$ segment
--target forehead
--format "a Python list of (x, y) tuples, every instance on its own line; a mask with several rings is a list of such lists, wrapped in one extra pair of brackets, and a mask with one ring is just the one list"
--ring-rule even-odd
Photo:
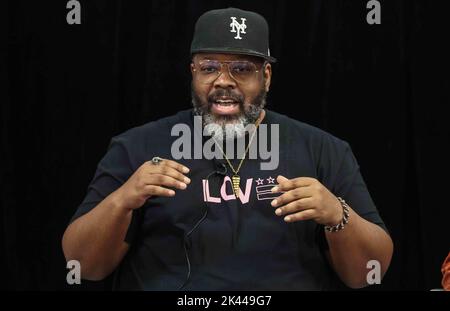
[(248, 55), (230, 54), (208, 53), (198, 53), (194, 55), (193, 60), (195, 60), (200, 61), (205, 59), (212, 60), (225, 61), (229, 61), (242, 60), (251, 61), (255, 63), (262, 63), (263, 59), (259, 57), (250, 56)]

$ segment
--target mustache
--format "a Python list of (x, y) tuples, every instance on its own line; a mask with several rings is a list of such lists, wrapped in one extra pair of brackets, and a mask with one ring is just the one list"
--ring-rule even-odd
[(207, 98), (208, 102), (211, 103), (215, 102), (221, 98), (222, 97), (227, 97), (240, 104), (243, 104), (244, 100), (244, 98), (242, 95), (234, 93), (232, 90), (226, 89), (218, 89), (218, 90), (210, 94)]

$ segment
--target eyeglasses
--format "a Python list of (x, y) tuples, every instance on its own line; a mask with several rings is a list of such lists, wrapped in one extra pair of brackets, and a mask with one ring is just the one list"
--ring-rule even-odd
[(202, 60), (198, 62), (193, 62), (194, 66), (193, 71), (197, 73), (197, 78), (201, 83), (208, 84), (212, 83), (223, 73), (223, 67), (226, 63), (230, 77), (240, 84), (245, 84), (255, 80), (258, 74), (264, 66), (265, 62), (260, 69), (251, 61), (228, 61), (206, 60)]

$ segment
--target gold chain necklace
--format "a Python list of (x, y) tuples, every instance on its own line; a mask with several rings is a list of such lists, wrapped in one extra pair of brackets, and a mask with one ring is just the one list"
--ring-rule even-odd
[(234, 174), (232, 177), (232, 181), (233, 191), (235, 195), (236, 198), (239, 198), (240, 182), (240, 177), (238, 173), (246, 157), (247, 153), (255, 135), (260, 124), (264, 116), (263, 116), (257, 120), (255, 124), (255, 129), (252, 135), (242, 158), (236, 170), (234, 168), (230, 161), (223, 150), (214, 137), (215, 136), (212, 137), (220, 151), (221, 151), (227, 162)]

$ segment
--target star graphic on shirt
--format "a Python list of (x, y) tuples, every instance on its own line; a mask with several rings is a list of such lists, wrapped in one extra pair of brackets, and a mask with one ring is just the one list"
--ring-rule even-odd
[(270, 176), (271, 177), (267, 178), (268, 183), (272, 183), (273, 184), (275, 179)]
[(259, 185), (263, 185), (263, 182), (264, 180), (260, 178), (259, 178), (256, 180), (258, 186)]

